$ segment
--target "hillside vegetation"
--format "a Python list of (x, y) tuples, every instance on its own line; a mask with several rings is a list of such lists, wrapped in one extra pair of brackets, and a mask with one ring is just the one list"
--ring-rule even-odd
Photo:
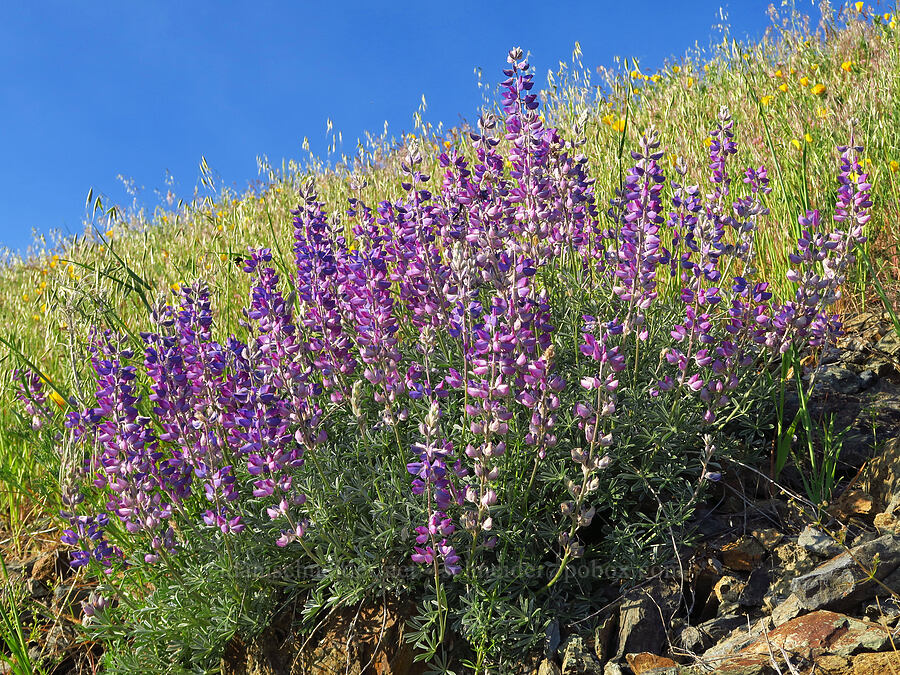
[[(565, 575), (575, 559), (598, 562), (608, 576), (628, 579), (656, 560), (716, 474), (720, 455), (758, 461), (771, 446), (775, 396), (800, 358), (824, 345), (838, 327), (831, 314), (892, 300), (900, 267), (900, 36), (895, 16), (857, 3), (811, 27), (801, 16), (778, 16), (760, 44), (741, 44), (726, 36), (708, 52), (670, 61), (656, 72), (629, 61), (594, 72), (583, 64), (578, 46), (537, 97), (525, 54), (509, 52), (501, 100), (469, 128), (437, 129), (416, 118), (416, 133), (400, 139), (371, 138), (351, 155), (271, 167), (261, 159), (261, 182), (240, 195), (219, 185), (203, 161), (201, 188), (192, 200), (148, 213), (124, 211), (90, 196), (91, 224), (85, 235), (8, 260), (0, 272), (3, 364), (0, 400), (0, 527), (13, 555), (60, 531), (107, 594), (88, 606), (96, 636), (119, 671), (207, 668), (234, 633), (258, 631), (272, 598), (294, 591), (310, 626), (325, 609), (411, 588), (420, 596), (412, 631), (423, 654), (440, 661), (449, 633), (461, 636), (469, 667), (479, 671), (533, 645), (553, 619), (586, 615), (600, 592)], [(316, 567), (318, 574), (290, 585), (271, 578), (299, 559)], [(388, 570), (411, 561), (426, 571), (420, 578), (393, 579)], [(484, 570), (487, 564), (518, 570), (500, 584)]]

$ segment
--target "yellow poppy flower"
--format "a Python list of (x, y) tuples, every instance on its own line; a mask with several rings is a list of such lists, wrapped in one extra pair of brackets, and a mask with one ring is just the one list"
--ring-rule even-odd
[(51, 390), (49, 394), (49, 398), (61, 408), (65, 407), (66, 403), (65, 399), (57, 392), (55, 390)]
[(812, 93), (818, 96), (824, 94), (826, 90), (825, 84), (817, 83), (811, 89)]

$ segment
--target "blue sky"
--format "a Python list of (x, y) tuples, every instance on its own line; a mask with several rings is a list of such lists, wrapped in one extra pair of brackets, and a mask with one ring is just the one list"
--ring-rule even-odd
[(768, 24), (764, 0), (607, 2), (483, 2), (412, 3), (399, 0), (356, 2), (186, 1), (77, 3), (68, 1), (3, 2), (0, 8), (0, 244), (22, 251), (32, 241), (32, 229), (80, 233), (89, 188), (127, 206), (131, 201), (117, 175), (127, 176), (139, 188), (138, 201), (153, 208), (170, 172), (177, 197), (190, 197), (198, 180), (201, 155), (224, 182), (242, 191), (257, 175), (256, 155), (266, 155), (275, 166), (284, 158), (303, 159), (302, 139), (308, 135), (314, 153), (324, 155), (326, 119), (332, 119), (349, 154), (367, 129), (380, 134), (387, 120), (393, 133), (409, 130), (423, 93), (428, 103), (425, 119), (450, 125), (475, 116), (482, 99), (473, 68), (482, 67), (487, 82), (498, 83), (508, 48), (517, 45), (530, 52), (541, 85), (548, 70), (569, 59), (578, 39), (586, 66), (612, 65), (615, 55), (639, 58), (644, 69), (660, 66), (665, 58), (722, 36), (713, 28), (724, 5), (733, 36), (759, 38)]

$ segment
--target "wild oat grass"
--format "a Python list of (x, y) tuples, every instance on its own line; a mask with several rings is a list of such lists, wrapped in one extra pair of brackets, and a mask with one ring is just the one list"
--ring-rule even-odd
[[(663, 154), (659, 161), (668, 176), (686, 174), (685, 182), (706, 184), (710, 147), (720, 142), (709, 133), (727, 119), (720, 111), (727, 109), (740, 143), (730, 167), (767, 167), (773, 190), (757, 193), (768, 213), (757, 218), (757, 274), (770, 281), (777, 300), (792, 298), (796, 287), (787, 274), (800, 230), (798, 219), (814, 206), (836, 203), (840, 147), (852, 136), (865, 150), (861, 169), (869, 175), (875, 210), (865, 227), (867, 254), (884, 282), (898, 277), (898, 136), (891, 119), (900, 116), (900, 43), (894, 16), (852, 6), (840, 18), (825, 8), (823, 23), (812, 31), (799, 16), (773, 17), (773, 26), (761, 43), (744, 45), (725, 37), (709, 53), (689, 55), (651, 73), (632, 61), (594, 73), (583, 66), (577, 44), (571, 64), (560, 65), (542, 96), (543, 125), (559, 129), (561, 137), (579, 140), (601, 212), (633, 175), (627, 174), (635, 148), (655, 157), (657, 137)], [(417, 118), (416, 135), (400, 139), (371, 139), (352, 157), (341, 157), (328, 164), (311, 157), (304, 166), (292, 161), (277, 170), (260, 160), (261, 183), (241, 194), (218, 187), (206, 162), (201, 162), (201, 189), (190, 202), (150, 213), (123, 211), (89, 195), (90, 227), (81, 238), (49, 244), (43, 240), (23, 259), (10, 259), (0, 273), (0, 320), (5, 328), (0, 450), (3, 514), (12, 538), (43, 524), (55, 527), (62, 502), (59, 486), (68, 484), (80, 461), (71, 435), (28, 419), (15, 399), (17, 368), (39, 372), (44, 392), (60, 416), (93, 396), (93, 374), (85, 360), (93, 327), (110, 328), (127, 337), (154, 330), (151, 317), (161, 298), (184, 298), (183, 286), (202, 278), (216, 307), (215, 340), (242, 332), (251, 277), (243, 272), (250, 247), (271, 247), (265, 258), (281, 273), (293, 265), (294, 207), (308, 202), (310, 178), (321, 201), (336, 213), (353, 198), (371, 205), (408, 196), (409, 157), (420, 157), (417, 171), (430, 175), (435, 186), (444, 170), (438, 164), (441, 151), (455, 151), (471, 163), (476, 157), (469, 129), (435, 129)], [(870, 299), (871, 268), (858, 263), (851, 273), (844, 309), (862, 306)], [(588, 517), (579, 497), (569, 509), (573, 524), (563, 544), (562, 570), (578, 545), (574, 535)], [(606, 363), (606, 349), (588, 343), (576, 349), (582, 318), (575, 318), (570, 338), (575, 373), (581, 354)], [(564, 254), (559, 269), (537, 273), (536, 287), (556, 273), (586, 283), (576, 262), (570, 271)], [(651, 358), (634, 343), (633, 366), (610, 356), (618, 370), (636, 371)], [(672, 300), (682, 291), (678, 278), (660, 276), (659, 295)], [(353, 255), (352, 219), (331, 216), (331, 228), (345, 235)], [(605, 308), (612, 297), (602, 302), (573, 285), (567, 297)], [(497, 497), (481, 485), (479, 519), (486, 516)], [(598, 391), (596, 408), (605, 406), (599, 377), (582, 379), (582, 387)], [(585, 486), (604, 458), (583, 456)], [(570, 427), (580, 424), (593, 451), (597, 423), (572, 420)], [(434, 617), (448, 614), (436, 579)], [(630, 449), (663, 446), (659, 439), (640, 437)], [(486, 635), (492, 635), (488, 613), (476, 613)], [(603, 342), (617, 340), (589, 321)], [(149, 631), (159, 616), (144, 608)], [(582, 402), (578, 416), (599, 415)], [(715, 404), (708, 404), (706, 422), (712, 423)], [(203, 645), (204, 654), (214, 654), (218, 644)], [(523, 632), (534, 628), (526, 615)], [(249, 555), (245, 548), (226, 555)], [(418, 626), (424, 636), (434, 627)], [(415, 554), (428, 562), (428, 551)], [(637, 322), (625, 331), (642, 330)]]

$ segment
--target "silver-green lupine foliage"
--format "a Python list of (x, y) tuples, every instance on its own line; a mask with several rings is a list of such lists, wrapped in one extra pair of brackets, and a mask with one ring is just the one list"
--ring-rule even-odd
[[(276, 598), (298, 598), (306, 631), (331, 607), (401, 595), (415, 604), (409, 632), (427, 659), (456, 659), (480, 671), (536, 646), (549, 628), (592, 613), (609, 580), (638, 579), (647, 565), (667, 555), (664, 544), (688, 519), (700, 488), (719, 475), (734, 452), (752, 453), (766, 427), (771, 378), (760, 376), (790, 347), (822, 346), (840, 327), (829, 311), (871, 208), (858, 145), (842, 148), (836, 223), (845, 230), (826, 230), (818, 210), (805, 214), (791, 278), (798, 290), (793, 301), (777, 305), (753, 267), (754, 237), (770, 182), (765, 167), (734, 169), (735, 127), (723, 107), (710, 134), (709, 175), (693, 186), (681, 165), (669, 180), (662, 170), (663, 140), (650, 128), (641, 138), (619, 192), (602, 205), (578, 139), (565, 139), (542, 121), (529, 64), (518, 48), (509, 53), (501, 101), (503, 118), (485, 113), (468, 137), (469, 155), (455, 149), (440, 155), (441, 177), (422, 173), (422, 147), (409, 147), (402, 165), (404, 198), (371, 205), (354, 198), (345, 213), (330, 215), (310, 182), (296, 211), (292, 262), (263, 247), (249, 251), (243, 269), (254, 281), (239, 335), (217, 336), (213, 298), (201, 280), (156, 306), (141, 336), (125, 336), (98, 325), (89, 338), (95, 394), (65, 418), (65, 433), (83, 458), (62, 491), (73, 564), (88, 566), (103, 582), (85, 606), (87, 628), (108, 644), (108, 664), (117, 669), (165, 668), (173, 672), (212, 667), (231, 633), (259, 630)], [(22, 379), (28, 418), (36, 428), (54, 420), (39, 378)]]

